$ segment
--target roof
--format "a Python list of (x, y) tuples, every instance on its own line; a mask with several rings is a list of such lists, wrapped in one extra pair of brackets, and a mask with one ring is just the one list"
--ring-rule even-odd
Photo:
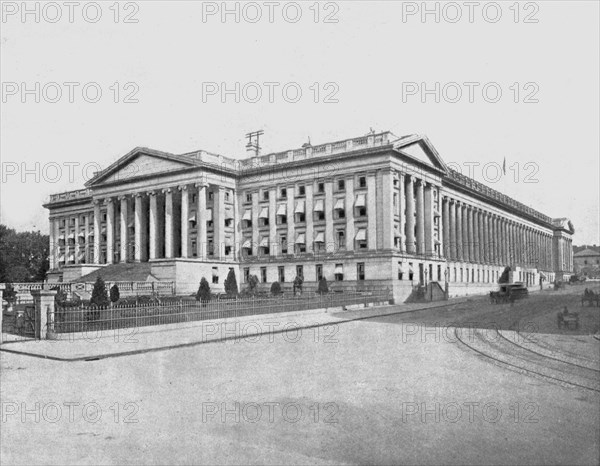
[(98, 276), (101, 276), (105, 282), (119, 282), (123, 281), (130, 282), (135, 282), (158, 281), (151, 273), (151, 264), (147, 262), (145, 263), (128, 263), (108, 265), (100, 268), (97, 270), (81, 277), (74, 281), (77, 282), (95, 282)]
[(574, 257), (595, 256), (600, 256), (600, 252), (587, 248), (574, 254)]

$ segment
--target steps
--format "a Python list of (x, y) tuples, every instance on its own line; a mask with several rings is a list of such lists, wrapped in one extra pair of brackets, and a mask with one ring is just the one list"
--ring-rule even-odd
[(121, 282), (125, 281), (134, 282), (157, 281), (157, 280), (151, 273), (151, 264), (147, 262), (141, 263), (124, 263), (108, 265), (81, 277), (74, 281), (81, 283), (86, 282), (91, 283), (95, 282), (98, 276), (101, 276), (104, 281), (115, 282)]

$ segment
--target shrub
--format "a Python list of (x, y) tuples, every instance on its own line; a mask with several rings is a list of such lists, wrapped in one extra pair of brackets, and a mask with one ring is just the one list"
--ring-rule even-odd
[(118, 287), (115, 283), (110, 289), (110, 300), (112, 303), (116, 303), (120, 298), (120, 292)]
[(229, 296), (237, 296), (238, 294), (238, 288), (237, 281), (234, 270), (230, 269), (227, 277), (224, 283), (225, 291)]
[(198, 291), (196, 294), (196, 300), (199, 301), (203, 302), (207, 302), (211, 300), (211, 294), (210, 287), (207, 280), (203, 277), (202, 278), (200, 282)]
[(294, 295), (296, 294), (296, 290), (299, 290), (300, 294), (302, 294), (303, 288), (303, 279), (301, 276), (297, 275), (294, 280), (293, 285)]
[(282, 293), (281, 286), (279, 282), (273, 282), (270, 289), (271, 293), (273, 296), (277, 296), (281, 294)]
[(67, 293), (62, 290), (61, 290), (59, 286), (54, 286), (56, 287), (51, 288), (51, 290), (57, 291), (57, 292), (54, 299), (55, 301), (55, 305), (57, 306), (64, 307), (67, 303)]
[(509, 274), (511, 270), (511, 268), (507, 266), (504, 270), (499, 278), (498, 283), (500, 284), (504, 283), (508, 283), (509, 279)]
[(105, 283), (102, 278), (98, 276), (93, 288), (91, 300), (90, 301), (91, 305), (103, 307), (108, 306), (110, 302), (107, 292)]
[(326, 294), (329, 292), (328, 285), (325, 277), (322, 277), (318, 284), (318, 288), (317, 292), (321, 295)]
[(7, 283), (5, 288), (3, 291), (3, 299), (9, 303), (11, 304), (15, 302), (16, 301), (17, 293), (12, 284), (13, 283)]

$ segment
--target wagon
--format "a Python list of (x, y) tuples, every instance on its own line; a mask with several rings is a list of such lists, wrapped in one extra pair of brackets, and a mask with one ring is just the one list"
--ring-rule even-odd
[(579, 328), (579, 313), (567, 313), (561, 312), (557, 314), (557, 324), (559, 329), (563, 327), (568, 329), (569, 327), (573, 327), (574, 330)]

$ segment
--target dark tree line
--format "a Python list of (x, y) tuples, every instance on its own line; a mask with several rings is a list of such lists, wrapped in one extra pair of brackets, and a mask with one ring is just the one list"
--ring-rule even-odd
[(0, 283), (5, 282), (27, 282), (44, 280), (49, 267), (49, 236), (41, 234), (40, 232), (19, 232), (0, 224)]

